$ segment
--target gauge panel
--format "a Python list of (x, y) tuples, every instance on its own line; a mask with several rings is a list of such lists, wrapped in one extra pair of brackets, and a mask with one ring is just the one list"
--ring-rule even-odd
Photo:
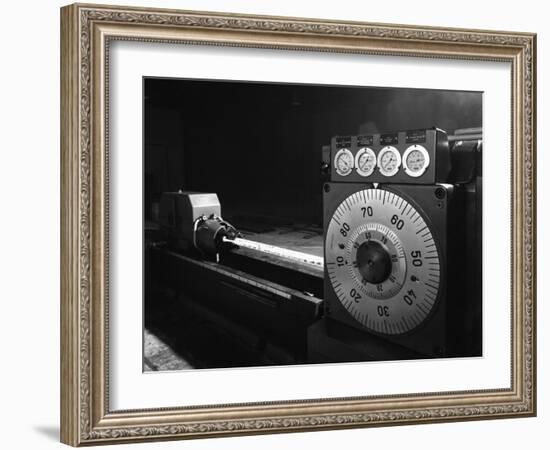
[(328, 173), (328, 181), (416, 184), (433, 184), (437, 182), (447, 182), (450, 170), (450, 154), (448, 138), (445, 132), (435, 128), (422, 130), (402, 131), (393, 133), (350, 136), (337, 136), (331, 139), (330, 157), (325, 160), (330, 169)]

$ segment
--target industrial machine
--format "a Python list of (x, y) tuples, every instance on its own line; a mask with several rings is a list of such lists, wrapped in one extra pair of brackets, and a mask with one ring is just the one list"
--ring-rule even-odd
[[(172, 305), (177, 305), (182, 331), (199, 326), (209, 330), (198, 333), (199, 339), (217, 336), (235, 351), (199, 361), (198, 367), (212, 367), (476, 356), (482, 355), (481, 322), (481, 204), (482, 185), (481, 160), (482, 138), (480, 129), (457, 130), (451, 135), (437, 128), (379, 134), (335, 137), (321, 150), (323, 181), (321, 186), (323, 226), (312, 239), (318, 239), (321, 254), (271, 243), (261, 233), (243, 236), (239, 221), (223, 219), (221, 203), (215, 193), (181, 191), (164, 193), (161, 199), (158, 227), (146, 237), (146, 268), (150, 289), (145, 293), (151, 299), (161, 291), (172, 297)], [(196, 332), (183, 339), (192, 347), (197, 338)], [(203, 339), (201, 349), (210, 348)]]
[(356, 360), (377, 360), (481, 355), (481, 140), (477, 130), (462, 130), (450, 139), (444, 131), (434, 128), (367, 136), (335, 137), (326, 152), (325, 169), (330, 166), (328, 182), (324, 186), (324, 233), (325, 243), (324, 320), (310, 331), (310, 359), (339, 361), (343, 353)]
[[(223, 367), (302, 363), (307, 361), (307, 329), (322, 316), (323, 264), (322, 257), (243, 238), (241, 233), (222, 217), (222, 210), (217, 194), (180, 191), (165, 193), (161, 197), (159, 227), (146, 234), (146, 275), (145, 316), (162, 332), (166, 333), (167, 324), (174, 320), (170, 338), (183, 341), (180, 352), (197, 367)], [(156, 325), (153, 318), (160, 314), (160, 319)]]

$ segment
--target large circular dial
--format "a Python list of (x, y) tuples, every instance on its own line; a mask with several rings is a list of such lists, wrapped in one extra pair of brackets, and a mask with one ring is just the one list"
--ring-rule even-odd
[(334, 165), (337, 173), (341, 176), (346, 176), (351, 173), (354, 166), (354, 159), (353, 155), (349, 149), (344, 148), (339, 150), (336, 154), (334, 158)]
[(388, 335), (399, 335), (414, 329), (426, 320), (436, 303), (440, 284), (440, 262), (438, 249), (430, 228), (418, 210), (400, 195), (384, 189), (373, 188), (355, 192), (344, 200), (336, 209), (328, 226), (325, 244), (325, 260), (329, 279), (335, 294), (346, 310), (363, 326), (373, 332)]
[(401, 156), (399, 152), (395, 147), (391, 146), (384, 146), (378, 154), (378, 165), (380, 173), (385, 176), (389, 177), (395, 175), (398, 171), (401, 164)]

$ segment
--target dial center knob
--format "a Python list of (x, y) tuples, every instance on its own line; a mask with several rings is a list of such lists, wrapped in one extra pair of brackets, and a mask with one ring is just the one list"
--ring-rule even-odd
[(363, 242), (357, 250), (357, 265), (360, 273), (366, 281), (372, 284), (379, 284), (385, 281), (390, 276), (392, 269), (392, 263), (390, 255), (385, 247), (380, 242), (373, 240), (368, 240), (370, 241)]

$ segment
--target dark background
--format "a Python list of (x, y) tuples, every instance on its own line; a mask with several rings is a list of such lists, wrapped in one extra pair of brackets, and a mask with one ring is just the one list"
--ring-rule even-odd
[(152, 216), (152, 202), (157, 201), (162, 192), (180, 189), (218, 193), (222, 207), (222, 214), (236, 214), (320, 225), (322, 221), (321, 189), (323, 181), (320, 172), (321, 146), (329, 144), (332, 136), (403, 130), (437, 126), (451, 133), (457, 128), (480, 127), (482, 123), (482, 94), (478, 92), (261, 83), (144, 78), (144, 129), (145, 205), (146, 219)]

